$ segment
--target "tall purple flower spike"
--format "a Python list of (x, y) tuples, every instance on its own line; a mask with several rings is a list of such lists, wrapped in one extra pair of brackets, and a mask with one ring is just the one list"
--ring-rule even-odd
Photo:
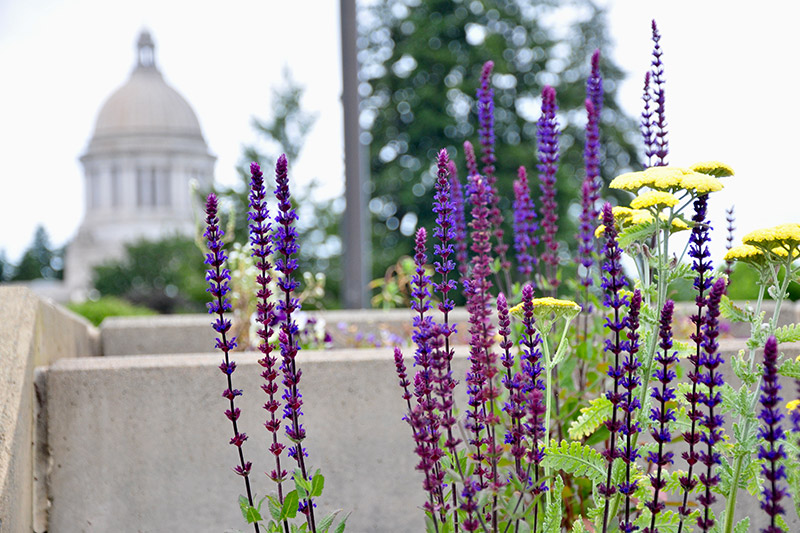
[(666, 407), (668, 403), (673, 402), (676, 398), (675, 387), (669, 386), (676, 376), (674, 368), (678, 361), (677, 352), (672, 351), (673, 345), (671, 324), (674, 310), (674, 304), (673, 300), (667, 300), (661, 312), (659, 332), (659, 345), (660, 351), (656, 353), (654, 360), (659, 365), (654, 371), (652, 376), (660, 385), (653, 386), (650, 396), (657, 402), (656, 407), (651, 409), (650, 418), (654, 425), (649, 432), (658, 446), (657, 452), (649, 452), (647, 459), (649, 463), (657, 466), (656, 474), (650, 474), (650, 483), (653, 489), (653, 499), (644, 504), (651, 512), (650, 526), (644, 529), (642, 533), (659, 533), (659, 529), (655, 525), (657, 515), (665, 509), (666, 505), (659, 499), (659, 495), (666, 486), (666, 481), (662, 476), (663, 472), (669, 465), (674, 463), (673, 452), (664, 450), (665, 445), (669, 445), (672, 437), (668, 424), (676, 420), (675, 409)]
[[(294, 293), (300, 284), (294, 277), (294, 273), (298, 267), (298, 260), (295, 256), (299, 250), (297, 242), (297, 232), (294, 226), (298, 216), (291, 204), (286, 155), (280, 155), (275, 166), (276, 186), (275, 195), (278, 201), (277, 212), (275, 219), (276, 229), (272, 236), (272, 246), (276, 256), (275, 263), (275, 270), (280, 273), (277, 283), (279, 289), (283, 294), (283, 298), (278, 301), (276, 314), (283, 317), (280, 324), (278, 339), (282, 360), (281, 369), (283, 376), (284, 391), (283, 395), (284, 405), (283, 418), (287, 420), (285, 432), (294, 445), (289, 448), (288, 455), (295, 459), (304, 479), (310, 479), (306, 463), (307, 452), (302, 443), (306, 436), (306, 431), (300, 421), (303, 402), (299, 388), (302, 372), (298, 367), (296, 357), (300, 349), (298, 338), (298, 327), (293, 317), (293, 313), (300, 310), (300, 304)], [(315, 528), (314, 507), (313, 500), (309, 498), (300, 503), (301, 510), (307, 511), (307, 520), (313, 532)]]
[(469, 265), (467, 235), (467, 228), (465, 216), (465, 208), (463, 187), (458, 176), (457, 169), (454, 161), (450, 160), (448, 164), (450, 185), (451, 199), (454, 210), (455, 251), (456, 263), (459, 274), (461, 285), (467, 276)]
[[(591, 143), (587, 135), (585, 158), (587, 166), (587, 175), (591, 174), (593, 176), (591, 201), (594, 209), (593, 211), (595, 219), (600, 214), (596, 204), (598, 200), (602, 183), (600, 177), (599, 156), (599, 132), (600, 118), (603, 107), (604, 90), (602, 77), (599, 66), (600, 56), (600, 50), (596, 49), (591, 58), (591, 73), (587, 81), (587, 85), (586, 89), (587, 99), (591, 102), (595, 118), (593, 135), (594, 139)], [(594, 157), (589, 157), (587, 152), (591, 152)], [(590, 172), (589, 166), (593, 167)]]
[(623, 308), (629, 305), (628, 298), (620, 293), (626, 284), (621, 263), (622, 251), (617, 242), (618, 233), (615, 223), (611, 205), (607, 202), (603, 207), (603, 217), (605, 244), (604, 249), (605, 261), (603, 266), (602, 287), (604, 291), (604, 306), (613, 313), (613, 317), (607, 317), (605, 325), (613, 335), (613, 340), (606, 338), (605, 345), (606, 354), (613, 354), (614, 360), (607, 373), (613, 382), (613, 390), (607, 392), (606, 396), (612, 405), (612, 420), (604, 422), (610, 433), (609, 448), (602, 452), (608, 464), (606, 482), (599, 485), (598, 491), (605, 499), (603, 526), (602, 532), (607, 533), (607, 528), (610, 498), (616, 493), (617, 489), (611, 482), (613, 460), (622, 456), (616, 446), (617, 434), (622, 428), (622, 423), (618, 418), (619, 405), (625, 400), (625, 394), (620, 391), (621, 379), (624, 374), (619, 355), (626, 349), (622, 336), (628, 324), (626, 317), (622, 316)]
[(695, 299), (697, 311), (690, 318), (696, 329), (690, 336), (695, 345), (695, 352), (687, 358), (692, 366), (687, 376), (693, 388), (685, 396), (689, 406), (687, 414), (692, 423), (690, 429), (681, 435), (688, 446), (688, 450), (682, 453), (682, 458), (687, 462), (688, 468), (687, 473), (679, 478), (683, 493), (682, 505), (677, 508), (681, 518), (677, 532), (681, 533), (685, 518), (693, 511), (688, 505), (689, 494), (699, 482), (693, 476), (694, 465), (699, 461), (698, 445), (701, 439), (697, 426), (704, 416), (698, 406), (702, 397), (698, 388), (700, 382), (700, 367), (704, 338), (703, 329), (706, 323), (705, 309), (708, 303), (708, 293), (714, 283), (711, 276), (713, 269), (708, 244), (710, 240), (709, 232), (710, 228), (707, 218), (707, 195), (700, 195), (694, 202), (693, 226), (689, 246), (689, 255), (692, 259), (692, 268), (695, 272), (694, 288), (697, 293)]
[(464, 149), (465, 159), (467, 171), (467, 180), (470, 176), (479, 174), (476, 157), (473, 145), (469, 141), (465, 141), (463, 145)]
[[(734, 207), (733, 205), (728, 209), (726, 211), (727, 231), (726, 244), (726, 250), (729, 250), (733, 247), (735, 227), (735, 222)], [(728, 279), (728, 285), (730, 286), (733, 267), (733, 260), (726, 260), (725, 273)]]
[(620, 520), (620, 529), (626, 533), (631, 533), (639, 529), (633, 523), (631, 515), (631, 498), (638, 486), (637, 481), (631, 481), (631, 469), (640, 455), (632, 440), (641, 430), (641, 426), (636, 420), (636, 412), (641, 409), (639, 400), (635, 393), (636, 389), (642, 383), (637, 373), (641, 365), (638, 359), (637, 354), (640, 346), (638, 328), (642, 297), (640, 290), (636, 289), (631, 299), (627, 322), (628, 332), (624, 347), (628, 355), (624, 359), (622, 367), (624, 374), (620, 379), (620, 384), (625, 391), (624, 398), (620, 405), (620, 409), (625, 413), (625, 421), (620, 431), (625, 436), (626, 442), (621, 451), (620, 457), (626, 466), (626, 478), (619, 486), (619, 492), (625, 495), (625, 509), (624, 520)]
[(786, 435), (782, 427), (781, 422), (784, 417), (781, 411), (780, 387), (777, 367), (778, 345), (776, 338), (772, 335), (766, 342), (764, 350), (764, 371), (761, 389), (760, 403), (763, 407), (759, 416), (763, 424), (759, 430), (759, 436), (764, 442), (759, 445), (758, 458), (765, 461), (761, 466), (762, 474), (767, 482), (763, 488), (763, 499), (760, 506), (770, 518), (770, 523), (769, 527), (762, 529), (762, 533), (779, 533), (784, 530), (776, 525), (777, 516), (786, 513), (780, 501), (787, 496), (787, 490), (779, 483), (787, 477), (784, 465), (779, 462), (787, 458), (782, 441), (786, 441)]
[(719, 389), (725, 384), (720, 367), (724, 362), (719, 350), (717, 339), (719, 335), (719, 319), (721, 299), (726, 289), (726, 282), (724, 278), (719, 278), (712, 287), (708, 299), (708, 310), (704, 328), (703, 353), (700, 358), (700, 367), (705, 370), (699, 377), (700, 382), (707, 387), (708, 393), (701, 393), (700, 402), (707, 406), (707, 413), (700, 423), (708, 430), (700, 436), (700, 441), (706, 444), (706, 450), (701, 450), (698, 455), (699, 462), (707, 468), (699, 477), (706, 490), (697, 499), (704, 511), (697, 520), (698, 526), (704, 531), (709, 531), (716, 522), (710, 515), (710, 508), (717, 499), (711, 490), (720, 482), (719, 474), (713, 474), (713, 466), (721, 463), (721, 454), (713, 448), (723, 439), (722, 430), (724, 419), (715, 409), (722, 405), (722, 397)]
[(279, 501), (283, 504), (283, 489), (282, 484), (288, 474), (281, 466), (280, 458), (285, 446), (277, 440), (282, 421), (275, 413), (280, 409), (281, 403), (278, 394), (279, 387), (278, 383), (279, 369), (277, 358), (272, 354), (274, 345), (268, 341), (274, 333), (273, 326), (275, 315), (274, 304), (271, 300), (272, 292), (270, 288), (271, 278), (270, 272), (272, 267), (270, 260), (272, 249), (269, 237), (271, 231), (263, 175), (258, 164), (254, 162), (250, 165), (251, 175), (250, 210), (248, 214), (251, 249), (257, 271), (256, 279), (257, 287), (257, 316), (259, 344), (258, 348), (263, 356), (258, 362), (264, 369), (261, 375), (265, 382), (261, 386), (268, 398), (263, 407), (269, 413), (264, 425), (271, 436), (270, 452), (275, 460), (275, 467), (267, 476), (277, 484)]
[(655, 128), (655, 142), (656, 150), (654, 155), (658, 158), (654, 166), (666, 166), (669, 149), (667, 137), (667, 123), (665, 113), (665, 84), (663, 64), (661, 60), (663, 53), (660, 46), (660, 40), (661, 36), (658, 30), (655, 20), (652, 20), (652, 39), (654, 43), (653, 54), (651, 65), (654, 86), (653, 90), (656, 107), (655, 111), (656, 119), (654, 124)]
[(538, 261), (533, 254), (537, 247), (539, 242), (537, 234), (538, 226), (534, 203), (531, 198), (529, 184), (525, 167), (521, 166), (518, 170), (518, 179), (514, 181), (513, 186), (515, 199), (513, 204), (514, 210), (514, 245), (518, 264), (517, 269), (526, 281), (534, 283), (533, 274)]
[[(227, 259), (222, 238), (225, 232), (219, 227), (218, 208), (218, 199), (212, 192), (207, 198), (205, 209), (206, 216), (205, 220), (206, 228), (204, 236), (207, 240), (207, 247), (209, 251), (206, 255), (205, 264), (210, 265), (205, 277), (209, 284), (208, 291), (213, 299), (207, 305), (210, 313), (218, 316), (211, 326), (219, 335), (216, 340), (216, 346), (223, 354), (223, 361), (219, 367), (227, 379), (227, 387), (221, 395), (229, 401), (229, 408), (224, 412), (232, 424), (233, 436), (229, 442), (237, 448), (239, 463), (233, 470), (244, 478), (249, 506), (254, 506), (249, 477), (253, 463), (245, 460), (242, 447), (247, 438), (246, 434), (238, 430), (238, 422), (241, 412), (235, 405), (235, 398), (242, 395), (242, 391), (233, 387), (232, 376), (236, 368), (236, 363), (230, 359), (230, 353), (237, 345), (235, 337), (227, 338), (227, 334), (231, 327), (231, 321), (224, 316), (225, 312), (231, 311), (232, 307), (228, 299), (230, 272), (224, 265)], [(254, 523), (255, 531), (259, 531), (258, 523)]]
[(545, 274), (553, 295), (559, 283), (557, 277), (558, 255), (558, 244), (556, 237), (558, 216), (557, 212), (556, 191), (556, 172), (558, 167), (559, 151), (558, 123), (556, 117), (556, 91), (551, 86), (545, 86), (542, 92), (542, 104), (541, 115), (537, 125), (537, 131), (540, 186), (542, 195), (542, 221), (544, 249), (540, 259), (545, 266)]
[(493, 61), (488, 61), (482, 66), (480, 85), (477, 91), (479, 127), (479, 137), (482, 150), (481, 161), (483, 165), (482, 170), (492, 195), (489, 216), (495, 240), (494, 250), (500, 260), (501, 270), (505, 271), (507, 284), (511, 284), (507, 274), (511, 266), (506, 256), (508, 246), (504, 241), (503, 216), (499, 208), (499, 196), (496, 181), (495, 168), (496, 158), (495, 154), (494, 109), (494, 94), (491, 84), (491, 76), (494, 65)]
[[(494, 452), (491, 438), (497, 421), (491, 410), (497, 391), (493, 383), (497, 370), (495, 365), (496, 357), (491, 348), (494, 342), (494, 328), (490, 320), (491, 256), (489, 209), (490, 191), (485, 179), (479, 175), (474, 174), (469, 177), (472, 209), (472, 249), (473, 253), (471, 277), (465, 282), (470, 328), (470, 368), (466, 377), (469, 409), (465, 426), (471, 434), (470, 442), (474, 450), (471, 456), (475, 467), (474, 473), (482, 487), (488, 487), (489, 478), (494, 481), (495, 472), (485, 466), (484, 461), (488, 459), (491, 466), (491, 457)], [(484, 456), (484, 444), (487, 449)]]
[(650, 105), (652, 98), (651, 90), (650, 86), (652, 73), (647, 71), (644, 77), (644, 83), (642, 99), (643, 101), (643, 110), (641, 116), (640, 127), (643, 138), (644, 151), (646, 159), (644, 163), (645, 168), (653, 167), (653, 157), (656, 153), (655, 140), (653, 129), (653, 111)]

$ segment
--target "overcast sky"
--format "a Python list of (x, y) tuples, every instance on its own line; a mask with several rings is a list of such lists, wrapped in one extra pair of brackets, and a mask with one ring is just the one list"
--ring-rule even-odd
[[(231, 2), (196, 0), (0, 0), (0, 174), (3, 187), (0, 196), (0, 248), (14, 262), (31, 241), (36, 224), (43, 223), (57, 246), (74, 236), (83, 214), (83, 179), (78, 157), (85, 152), (100, 106), (127, 79), (134, 63), (134, 43), (141, 28), (149, 27), (156, 43), (156, 60), (167, 81), (188, 100), (197, 114), (211, 152), (217, 156), (216, 180), (232, 184), (242, 145), (252, 141), (251, 116), (269, 117), (270, 88), (280, 81), (282, 65), (289, 65), (295, 79), (306, 87), (304, 106), (319, 116), (299, 161), (291, 164), (291, 173), (299, 182), (315, 177), (328, 184), (329, 195), (343, 190), (338, 0), (303, 1), (239, 0)], [(800, 219), (798, 212), (798, 172), (793, 162), (800, 147), (800, 104), (797, 100), (800, 77), (798, 73), (797, 6), (781, 0), (761, 0), (755, 9), (750, 2), (681, 0), (662, 2), (643, 0), (606, 0), (616, 47), (610, 52), (631, 78), (620, 89), (621, 104), (630, 114), (639, 115), (642, 77), (650, 59), (650, 20), (655, 17), (663, 35), (671, 164), (682, 165), (715, 158), (731, 164), (737, 173), (709, 203), (715, 227), (724, 228), (724, 209), (735, 203), (740, 236), (751, 229)], [(720, 231), (715, 243), (715, 261), (723, 250), (724, 234)]]

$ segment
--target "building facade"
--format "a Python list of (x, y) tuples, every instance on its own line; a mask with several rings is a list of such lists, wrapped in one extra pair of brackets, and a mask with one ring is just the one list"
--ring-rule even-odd
[(165, 81), (155, 62), (155, 45), (149, 33), (143, 30), (137, 42), (136, 64), (127, 82), (109, 97), (99, 112), (93, 135), (85, 153), (80, 159), (84, 169), (86, 210), (77, 234), (66, 250), (65, 282), (74, 299), (91, 287), (92, 267), (110, 259), (120, 258), (124, 252), (124, 244), (141, 239), (156, 239), (175, 234), (192, 235), (195, 230), (195, 212), (199, 207), (193, 205), (191, 190), (192, 181), (201, 189), (209, 189), (213, 180), (215, 157), (210, 154), (196, 115), (187, 101)]

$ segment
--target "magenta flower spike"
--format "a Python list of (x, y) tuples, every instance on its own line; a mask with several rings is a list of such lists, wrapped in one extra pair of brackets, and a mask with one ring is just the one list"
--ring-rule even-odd
[(526, 168), (521, 165), (518, 170), (518, 179), (514, 181), (513, 186), (515, 199), (513, 204), (514, 212), (514, 246), (516, 253), (518, 271), (526, 282), (536, 283), (533, 275), (538, 262), (533, 254), (540, 242), (537, 235), (538, 225), (534, 203), (531, 198)]
[(787, 496), (787, 492), (780, 482), (787, 479), (785, 468), (780, 462), (787, 458), (783, 444), (786, 439), (786, 435), (782, 427), (781, 422), (784, 417), (781, 411), (780, 387), (777, 367), (778, 345), (775, 336), (771, 336), (766, 342), (764, 349), (764, 370), (761, 388), (760, 402), (762, 407), (759, 417), (763, 423), (757, 436), (764, 441), (759, 445), (758, 458), (765, 461), (761, 466), (761, 471), (766, 481), (762, 492), (763, 496), (761, 507), (770, 518), (770, 524), (767, 528), (761, 529), (762, 533), (780, 533), (784, 530), (776, 524), (777, 516), (786, 513), (780, 501)]
[(542, 92), (542, 100), (541, 115), (537, 125), (538, 155), (539, 163), (538, 165), (542, 203), (542, 222), (544, 249), (540, 259), (544, 265), (545, 276), (550, 286), (552, 295), (554, 295), (559, 283), (557, 275), (558, 259), (558, 244), (556, 237), (558, 216), (557, 212), (556, 191), (556, 172), (558, 167), (559, 153), (559, 140), (558, 123), (556, 117), (556, 91), (551, 86), (545, 86)]
[(451, 198), (453, 206), (454, 227), (455, 235), (455, 255), (460, 284), (466, 279), (468, 272), (469, 264), (467, 234), (467, 226), (465, 216), (465, 205), (463, 188), (458, 176), (457, 169), (454, 161), (450, 160), (448, 164)]
[(250, 165), (251, 175), (251, 191), (249, 197), (251, 211), (248, 213), (251, 247), (257, 273), (256, 278), (257, 288), (257, 316), (259, 344), (258, 348), (263, 356), (258, 362), (264, 369), (261, 375), (265, 382), (260, 386), (267, 395), (267, 400), (263, 407), (269, 413), (264, 425), (271, 436), (270, 452), (275, 460), (275, 467), (267, 476), (277, 484), (279, 501), (283, 504), (283, 482), (289, 473), (281, 467), (280, 457), (285, 447), (278, 439), (282, 419), (275, 415), (282, 405), (278, 396), (278, 384), (279, 368), (277, 358), (272, 354), (273, 346), (269, 341), (274, 332), (272, 327), (275, 317), (274, 304), (271, 300), (272, 292), (269, 286), (271, 280), (270, 271), (272, 267), (270, 260), (272, 249), (269, 237), (271, 231), (263, 175), (258, 164), (254, 162)]
[(620, 409), (625, 413), (624, 422), (620, 432), (626, 437), (626, 442), (621, 451), (620, 456), (626, 467), (626, 477), (624, 482), (620, 483), (618, 489), (620, 493), (625, 495), (625, 509), (624, 520), (620, 520), (620, 529), (626, 533), (631, 533), (639, 529), (633, 522), (631, 514), (631, 498), (637, 488), (637, 481), (631, 481), (631, 469), (640, 455), (632, 440), (641, 430), (641, 426), (636, 420), (636, 412), (641, 409), (639, 400), (635, 393), (636, 389), (642, 383), (637, 373), (642, 364), (638, 361), (637, 355), (639, 348), (639, 319), (642, 300), (641, 292), (637, 288), (631, 298), (627, 321), (627, 340), (624, 344), (624, 348), (627, 353), (622, 366), (623, 375), (620, 379), (620, 384), (625, 391), (623, 400), (620, 404)]
[(469, 141), (465, 141), (463, 145), (468, 176), (468, 180), (470, 176), (479, 174), (476, 157), (473, 145)]
[[(205, 209), (206, 216), (205, 220), (206, 226), (204, 236), (207, 240), (208, 252), (204, 263), (210, 266), (205, 275), (210, 287), (206, 290), (213, 296), (208, 305), (209, 313), (218, 316), (211, 326), (220, 335), (216, 340), (216, 346), (223, 354), (223, 361), (219, 367), (227, 379), (227, 386), (222, 395), (230, 404), (225, 413), (232, 424), (233, 436), (229, 442), (236, 447), (240, 463), (233, 470), (244, 479), (248, 501), (251, 508), (254, 504), (249, 477), (252, 466), (251, 462), (245, 460), (242, 447), (248, 436), (244, 433), (239, 431), (237, 423), (241, 413), (240, 408), (235, 406), (235, 398), (242, 395), (242, 390), (233, 388), (232, 377), (237, 365), (230, 357), (230, 353), (237, 345), (235, 338), (227, 339), (227, 334), (231, 327), (231, 321), (223, 315), (233, 309), (227, 297), (229, 290), (230, 271), (225, 267), (226, 256), (222, 239), (224, 232), (219, 226), (217, 195), (210, 193), (207, 198)], [(259, 524), (254, 523), (255, 532), (259, 533)]]

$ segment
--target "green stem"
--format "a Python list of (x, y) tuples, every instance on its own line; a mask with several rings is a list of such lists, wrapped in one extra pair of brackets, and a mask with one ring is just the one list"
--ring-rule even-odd
[[(545, 381), (546, 385), (545, 398), (546, 403), (545, 406), (544, 438), (545, 444), (549, 441), (549, 431), (552, 397), (552, 382), (550, 364), (550, 357), (549, 346), (546, 335), (542, 335), (542, 349), (545, 362)], [(550, 468), (545, 463), (544, 470), (544, 475), (547, 480), (550, 475)], [(545, 492), (546, 504), (550, 506), (551, 495), (549, 490)]]

